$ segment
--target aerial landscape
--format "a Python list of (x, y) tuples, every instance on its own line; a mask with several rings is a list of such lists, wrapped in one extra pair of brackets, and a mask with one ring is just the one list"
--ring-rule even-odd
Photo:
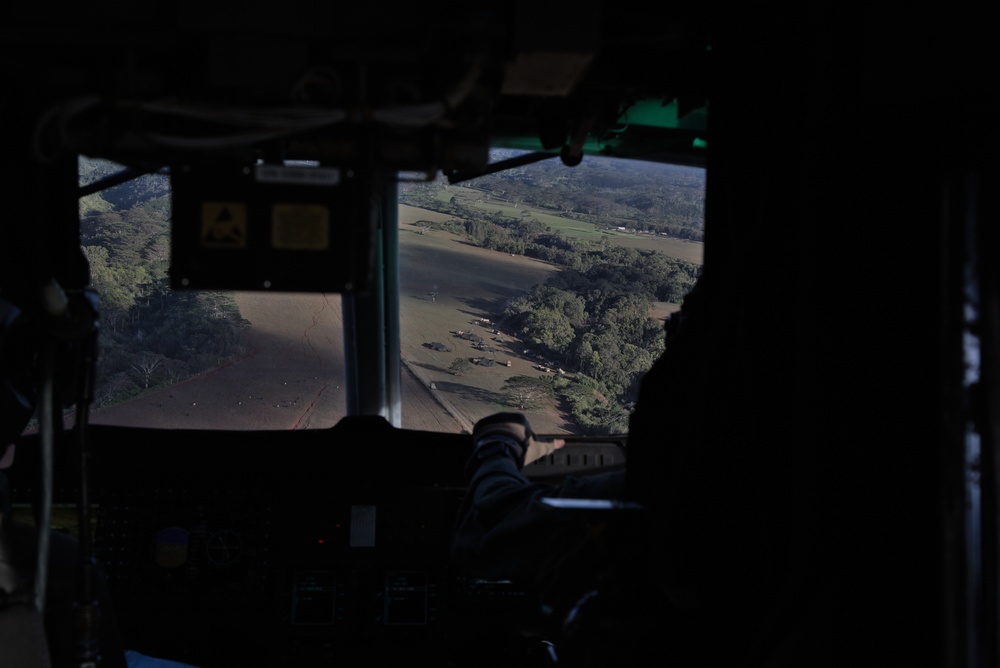
[[(509, 174), (504, 182), (489, 178), (463, 185), (433, 184), (401, 189), (399, 210), (402, 428), (449, 432), (469, 431), (477, 418), (499, 410), (523, 410), (539, 433), (622, 432), (635, 380), (655, 356), (665, 317), (678, 308), (701, 263), (699, 169), (678, 169), (678, 193), (630, 195), (650, 214), (639, 218), (673, 220), (660, 200), (672, 198), (695, 224), (667, 231), (624, 221), (637, 210), (628, 203), (628, 187), (616, 171), (584, 177), (612, 179), (618, 204), (597, 197), (594, 187), (571, 203), (561, 188), (539, 187), (537, 175)], [(81, 206), (93, 243), (83, 242), (107, 311), (105, 330), (135, 333), (103, 345), (104, 372), (92, 418), (95, 423), (194, 429), (296, 429), (332, 427), (346, 412), (340, 294), (246, 291), (198, 295), (165, 294), (160, 288), (167, 266), (135, 262), (121, 267), (121, 258), (163, 255), (165, 224), (156, 229), (151, 221), (170, 215), (163, 182), (119, 193), (117, 205), (89, 202)], [(588, 286), (636, 283), (637, 277), (616, 277), (590, 257), (643, 253), (669, 259), (672, 284), (652, 287), (668, 298), (618, 301), (606, 317), (590, 314), (584, 298), (569, 297), (568, 269)], [(608, 342), (623, 338), (613, 327), (636, 318), (649, 321), (639, 325), (641, 342), (621, 344), (631, 359), (614, 366), (627, 368), (628, 376), (599, 383), (581, 369), (587, 362), (578, 343), (586, 335), (588, 355), (610, 362)], [(154, 292), (162, 302), (185, 300), (186, 308), (204, 308), (206, 331), (188, 331), (184, 342), (152, 332)], [(108, 230), (134, 225), (148, 229), (146, 244), (124, 250)], [(140, 288), (129, 298), (106, 282), (113, 277), (134, 281)], [(583, 326), (586, 320), (606, 322), (603, 338)], [(533, 293), (561, 273), (563, 282)], [(633, 301), (642, 308), (641, 316), (632, 315)], [(533, 198), (531, 192), (545, 193), (549, 200)], [(601, 217), (615, 224), (594, 224)]]

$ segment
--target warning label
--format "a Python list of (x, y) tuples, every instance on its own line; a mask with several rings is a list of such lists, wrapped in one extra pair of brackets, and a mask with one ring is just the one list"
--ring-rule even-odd
[(241, 249), (247, 247), (247, 204), (238, 202), (202, 202), (201, 238), (202, 246), (210, 248), (224, 248)]
[(283, 250), (296, 250), (319, 251), (328, 250), (330, 241), (330, 215), (328, 207), (318, 204), (275, 204), (272, 210), (271, 233), (273, 248)]

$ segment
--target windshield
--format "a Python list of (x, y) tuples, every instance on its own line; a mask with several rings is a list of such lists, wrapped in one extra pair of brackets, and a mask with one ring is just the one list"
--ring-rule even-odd
[[(574, 168), (549, 160), (450, 185), (442, 176), (432, 182), (401, 182), (398, 188), (399, 292), (402, 428), (449, 432), (469, 431), (476, 419), (499, 410), (526, 412), (539, 434), (622, 434), (642, 376), (662, 349), (664, 318), (677, 309), (699, 273), (702, 260), (704, 169), (589, 157)], [(154, 173), (80, 199), (81, 241), (90, 264), (93, 286), (102, 299), (98, 378), (91, 418), (93, 423), (165, 428), (284, 430), (332, 427), (347, 413), (342, 295), (318, 293), (170, 290), (170, 177)], [(111, 163), (80, 158), (81, 183), (90, 183), (122, 168)]]

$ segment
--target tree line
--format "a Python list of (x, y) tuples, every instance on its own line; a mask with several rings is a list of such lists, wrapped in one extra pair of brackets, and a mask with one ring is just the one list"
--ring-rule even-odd
[[(461, 184), (509, 201), (553, 211), (563, 216), (591, 223), (600, 228), (623, 226), (641, 232), (664, 233), (676, 238), (703, 242), (704, 224), (705, 169), (676, 165), (648, 164), (641, 161), (608, 159), (590, 160), (585, 158), (579, 165), (569, 169), (557, 160), (543, 161), (472, 179)], [(494, 161), (510, 157), (514, 151), (495, 151), (492, 157)]]
[(518, 336), (579, 373), (572, 380), (552, 378), (556, 388), (573, 409), (575, 420), (582, 426), (607, 433), (624, 433), (627, 429), (627, 416), (637, 397), (641, 379), (662, 351), (664, 339), (663, 324), (650, 315), (654, 300), (680, 303), (697, 280), (698, 266), (670, 259), (658, 253), (617, 248), (607, 252), (598, 252), (602, 262), (590, 257), (590, 266), (584, 270), (566, 268), (524, 295), (509, 301), (504, 312), (505, 320)]
[[(161, 175), (147, 175), (80, 200), (81, 247), (90, 265), (91, 285), (100, 297), (101, 323), (94, 401), (98, 408), (132, 397), (149, 388), (169, 384), (214, 367), (245, 352), (245, 333), (250, 323), (243, 319), (231, 293), (174, 291), (169, 288), (170, 218), (169, 178)], [(80, 184), (90, 183), (120, 168), (103, 161), (80, 158)]]

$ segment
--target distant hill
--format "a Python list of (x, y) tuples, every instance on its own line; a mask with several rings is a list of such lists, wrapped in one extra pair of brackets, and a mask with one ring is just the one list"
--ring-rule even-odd
[[(665, 232), (678, 238), (703, 241), (706, 171), (701, 168), (618, 159), (587, 157), (576, 167), (567, 167), (557, 158), (542, 161), (465, 181), (463, 185), (495, 193), (502, 193), (505, 199), (574, 214), (597, 225), (621, 225), (643, 231)], [(497, 162), (518, 155), (513, 151), (494, 151), (490, 162)]]
[[(81, 215), (104, 212), (110, 210), (122, 211), (135, 207), (155, 198), (168, 196), (170, 192), (170, 180), (168, 175), (160, 174), (149, 174), (137, 177), (122, 184), (110, 187), (97, 194), (86, 196), (81, 202)], [(81, 155), (79, 161), (80, 186), (87, 185), (119, 173), (125, 168), (121, 165), (103, 160), (92, 159)]]

